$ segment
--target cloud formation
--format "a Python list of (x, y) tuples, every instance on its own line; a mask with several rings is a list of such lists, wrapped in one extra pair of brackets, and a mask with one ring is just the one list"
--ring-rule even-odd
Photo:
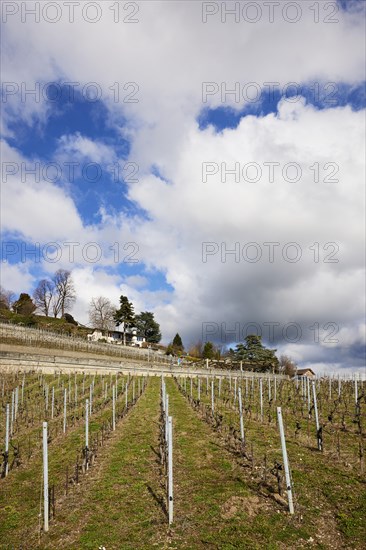
[[(96, 91), (108, 109), (108, 124), (130, 143), (129, 159), (139, 165), (138, 182), (128, 182), (121, 192), (141, 213), (130, 213), (126, 208), (114, 213), (101, 201), (98, 221), (88, 224), (75, 203), (72, 187), (66, 182), (22, 181), (19, 173), (9, 175), (2, 187), (3, 201), (2, 223), (6, 234), (34, 242), (79, 242), (72, 262), (65, 254), (57, 264), (41, 261), (44, 270), (51, 273), (58, 267), (72, 267), (78, 294), (75, 315), (84, 322), (90, 296), (103, 294), (115, 302), (123, 291), (134, 301), (137, 310), (153, 308), (168, 341), (178, 330), (187, 344), (202, 337), (202, 323), (214, 323), (221, 328), (212, 338), (223, 344), (222, 326), (255, 322), (267, 330), (265, 323), (279, 323), (278, 344), (300, 361), (336, 365), (338, 357), (358, 368), (362, 363), (358, 347), (364, 343), (364, 209), (364, 112), (329, 104), (322, 111), (304, 102), (300, 88), (306, 86), (330, 99), (339, 93), (339, 83), (357, 85), (365, 79), (363, 14), (359, 7), (347, 11), (319, 12), (319, 23), (315, 23), (315, 13), (302, 3), (301, 19), (293, 24), (285, 19), (295, 17), (293, 12), (283, 12), (283, 1), (272, 24), (266, 11), (255, 24), (228, 14), (224, 23), (221, 11), (203, 19), (203, 2), (139, 2), (137, 14), (115, 13), (108, 2), (98, 2), (103, 15), (94, 25), (76, 7), (73, 23), (65, 10), (57, 23), (51, 25), (41, 13), (39, 22), (21, 22), (21, 14), (8, 15), (4, 28), (3, 81), (18, 85), (18, 94), (9, 87), (4, 112), (4, 137), (14, 139), (13, 121), (18, 117), (31, 127), (36, 119), (47, 132), (47, 120), (55, 106), (46, 99), (46, 82), (71, 83), (86, 98)], [(297, 101), (281, 100), (276, 114), (243, 117), (237, 128), (217, 132), (211, 125), (200, 131), (197, 120), (202, 109), (225, 105), (239, 111), (250, 100), (249, 93), (267, 88), (269, 83), (281, 90), (299, 84)], [(64, 128), (54, 152), (54, 161), (88, 159), (106, 166), (120, 160), (117, 143), (103, 143), (103, 136), (94, 140), (79, 133), (71, 134)], [(115, 243), (138, 243), (138, 259), (145, 272), (119, 274), (111, 247)], [(327, 334), (326, 323), (336, 323), (338, 343), (314, 342), (314, 322)], [(159, 271), (173, 289), (145, 289), (146, 277)], [(19, 164), (28, 160), (16, 146), (3, 142), (4, 159)], [(283, 329), (290, 321), (301, 326), (301, 341), (290, 343), (283, 340)], [(86, 260), (82, 247), (93, 241), (104, 251), (97, 264)], [(7, 267), (11, 286), (10, 270), (17, 270), (26, 285), (23, 265)], [(122, 16), (139, 19), (134, 25), (123, 22)], [(35, 96), (25, 92), (39, 83)], [(223, 4), (212, 2), (213, 9)], [(333, 17), (338, 23), (326, 22)]]

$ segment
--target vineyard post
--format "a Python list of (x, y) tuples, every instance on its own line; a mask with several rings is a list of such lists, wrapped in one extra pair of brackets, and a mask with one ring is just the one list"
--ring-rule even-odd
[(48, 411), (49, 397), (49, 388), (48, 384), (46, 384), (45, 389), (45, 407), (46, 411)]
[(116, 425), (115, 405), (115, 385), (113, 385), (112, 390), (112, 417), (113, 431), (115, 431)]
[(322, 448), (322, 442), (320, 437), (319, 436), (319, 432), (320, 428), (319, 421), (317, 403), (316, 389), (315, 382), (313, 379), (312, 383), (313, 395), (314, 408), (316, 425), (317, 434), (318, 448), (321, 452)]
[(260, 398), (260, 418), (262, 422), (263, 420), (263, 385), (262, 378), (259, 379)]
[(43, 478), (44, 484), (43, 482), (44, 488), (43, 486), (44, 492), (44, 532), (48, 532), (49, 528), (49, 503), (48, 474), (48, 455), (47, 426), (47, 422), (43, 422)]
[(169, 396), (170, 395), (166, 394), (165, 399), (165, 436), (166, 442), (168, 442), (169, 434)]
[(89, 443), (89, 401), (90, 400), (86, 399), (85, 408), (85, 445), (86, 449), (88, 449)]
[(286, 486), (287, 491), (288, 499), (289, 510), (290, 514), (294, 514), (294, 509), (292, 493), (291, 480), (288, 461), (286, 445), (282, 415), (281, 407), (277, 407), (277, 411), (278, 421), (280, 433), (282, 452), (285, 472)]
[(209, 367), (209, 360), (210, 359), (206, 358), (206, 369), (210, 368)]
[(192, 400), (193, 394), (193, 380), (191, 375), (190, 380), (190, 396)]
[(19, 388), (18, 385), (15, 391), (15, 419), (16, 421), (18, 411), (19, 395)]
[(69, 373), (69, 378), (68, 382), (69, 388), (69, 403), (71, 403), (71, 380), (70, 375)]
[(90, 412), (90, 416), (92, 413), (92, 408), (93, 392), (93, 384), (90, 385), (89, 396), (89, 402)]
[(310, 382), (308, 377), (306, 377), (307, 389), (307, 393), (308, 409), (310, 415), (310, 406), (311, 402), (310, 391)]
[(211, 406), (212, 414), (214, 414), (214, 379), (212, 379), (211, 384)]
[(358, 388), (357, 379), (357, 375), (355, 372), (354, 377), (354, 388), (355, 402), (357, 405), (358, 399)]
[(12, 412), (11, 410), (12, 417), (12, 421), (16, 420), (15, 419), (15, 390), (12, 390)]
[(275, 376), (274, 381), (274, 400), (276, 403), (277, 393), (277, 379)]
[(239, 387), (238, 390), (238, 400), (239, 404), (240, 422), (240, 430), (242, 443), (244, 443), (244, 428), (243, 415), (242, 400), (241, 387)]
[(165, 412), (165, 391), (166, 393), (165, 382), (163, 376), (162, 377), (161, 382), (161, 386), (162, 402), (163, 412)]
[(22, 386), (21, 401), (23, 405), (24, 397), (24, 392), (25, 378), (25, 374), (23, 375)]
[(269, 377), (268, 378), (268, 400), (271, 401), (271, 381)]
[(128, 404), (128, 382), (126, 382), (125, 389), (125, 406), (127, 410)]
[(54, 404), (55, 390), (54, 392), (55, 388), (53, 387), (52, 388), (51, 408), (51, 419), (55, 418), (54, 417)]
[(173, 521), (173, 447), (172, 424), (172, 418), (170, 415), (168, 418), (168, 506), (169, 526)]
[(13, 431), (14, 413), (14, 389), (12, 392), (12, 400), (11, 415), (10, 430), (10, 434), (12, 437)]
[(8, 466), (9, 446), (9, 431), (10, 411), (10, 407), (8, 403), (6, 406), (6, 425), (5, 446), (6, 463), (5, 468), (5, 478), (8, 474)]
[(197, 387), (197, 397), (198, 401), (200, 401), (201, 393), (201, 380), (198, 376)]
[(235, 407), (237, 395), (237, 378), (235, 378), (234, 381), (234, 407)]
[(63, 433), (67, 432), (66, 431), (67, 413), (67, 390), (65, 387), (64, 392), (64, 412), (63, 429)]
[(74, 396), (75, 403), (75, 407), (77, 407), (78, 403), (78, 390), (76, 374), (75, 375), (75, 389), (74, 387), (75, 391)]

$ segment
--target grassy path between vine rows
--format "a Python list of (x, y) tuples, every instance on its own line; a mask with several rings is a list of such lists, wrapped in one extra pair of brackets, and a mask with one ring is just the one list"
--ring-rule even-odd
[(150, 548), (153, 541), (158, 541), (166, 525), (166, 518), (162, 508), (152, 495), (158, 495), (161, 491), (157, 457), (153, 447), (157, 443), (158, 429), (160, 379), (152, 377), (149, 381), (145, 391), (128, 415), (118, 425), (113, 441), (109, 444), (108, 453), (99, 469), (98, 477), (80, 492), (79, 496), (68, 510), (62, 510), (62, 516), (58, 515), (55, 525), (51, 525), (49, 536), (45, 537), (41, 547), (48, 550), (61, 548), (70, 550), (89, 549), (97, 550), (102, 545), (108, 550), (117, 549)]
[(280, 506), (250, 489), (246, 478), (248, 474), (224, 447), (208, 425), (199, 418), (179, 391), (173, 380), (167, 380), (167, 390), (170, 400), (170, 413), (173, 417), (175, 451), (174, 456), (176, 499), (176, 520), (173, 531), (176, 548), (205, 549), (252, 549), (299, 548), (310, 537), (309, 533)]
[[(11, 470), (6, 478), (0, 480), (0, 550), (20, 548), (33, 550), (39, 542), (39, 534), (43, 519), (43, 498), (41, 494), (42, 490), (43, 470), (42, 441), (37, 441), (37, 446), (34, 447), (32, 457), (28, 460), (24, 459), (20, 466)], [(56, 510), (66, 501), (66, 507), (73, 498), (73, 489), (70, 485), (68, 497), (64, 497), (65, 477), (65, 467), (69, 466), (69, 473), (72, 474), (72, 465), (75, 465), (76, 456), (84, 444), (85, 428), (81, 420), (74, 426), (68, 427), (65, 435), (60, 431), (58, 435), (50, 440), (48, 447), (49, 469), (49, 486), (55, 485)], [(90, 419), (89, 428), (89, 434), (90, 440), (101, 427), (103, 423), (111, 419), (111, 408), (107, 405), (95, 411)], [(98, 458), (105, 454), (106, 449), (99, 449)], [(24, 449), (26, 441), (20, 436), (19, 441)], [(81, 486), (86, 482), (85, 477), (80, 474)], [(117, 406), (122, 407), (121, 398)], [(40, 428), (34, 428), (34, 433)], [(90, 476), (94, 475), (91, 469)], [(61, 420), (56, 418), (54, 422)]]

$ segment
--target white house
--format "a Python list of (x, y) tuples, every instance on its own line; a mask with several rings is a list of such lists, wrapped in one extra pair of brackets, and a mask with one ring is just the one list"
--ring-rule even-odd
[[(124, 332), (117, 330), (108, 330), (94, 329), (93, 333), (87, 334), (88, 341), (92, 342), (96, 342), (101, 340), (105, 340), (109, 343), (113, 343), (122, 345), (124, 341)], [(145, 342), (145, 338), (137, 335), (137, 331), (134, 327), (130, 329), (126, 329), (126, 345), (141, 347), (144, 342)]]

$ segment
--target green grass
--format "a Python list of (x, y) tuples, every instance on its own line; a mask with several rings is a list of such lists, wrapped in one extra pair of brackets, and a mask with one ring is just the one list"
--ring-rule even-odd
[(175, 482), (177, 490), (176, 499), (176, 522), (173, 528), (176, 548), (278, 548), (281, 541), (285, 540), (288, 548), (296, 541), (310, 536), (306, 529), (296, 527), (296, 521), (285, 512), (278, 512), (278, 507), (268, 499), (259, 496), (250, 488), (243, 469), (232, 456), (220, 443), (208, 425), (204, 423), (190, 407), (179, 391), (171, 379), (167, 384), (167, 391), (170, 397), (170, 413), (173, 417), (175, 440)]
[[(24, 544), (24, 540), (29, 541), (30, 547), (34, 547), (38, 538), (38, 530), (41, 499), (42, 461), (41, 444), (35, 448), (33, 457), (27, 461), (24, 456), (22, 465), (10, 471), (7, 478), (0, 480), (1, 487), (0, 496), (0, 545), (5, 541), (10, 541), (14, 545)], [(49, 457), (49, 486), (55, 485), (56, 498), (59, 500), (63, 498), (66, 466), (68, 466), (70, 475), (75, 465), (77, 454), (84, 445), (85, 427), (83, 419), (74, 427), (68, 427), (66, 434), (60, 432), (59, 436), (49, 443), (48, 453)], [(93, 413), (90, 428), (90, 442), (94, 433), (100, 430), (103, 423), (111, 420), (111, 407), (109, 403), (104, 407)], [(124, 395), (120, 394), (120, 398), (117, 404), (117, 410), (122, 410), (124, 406)], [(102, 400), (96, 399), (95, 404)]]
[(102, 544), (108, 549), (151, 548), (153, 541), (159, 542), (160, 530), (165, 528), (165, 516), (162, 509), (151, 496), (149, 487), (156, 493), (161, 493), (160, 481), (156, 464), (156, 456), (150, 446), (157, 442), (158, 424), (158, 411), (159, 379), (155, 378), (150, 381), (146, 391), (126, 418), (119, 424), (117, 436), (110, 448), (99, 479), (87, 491), (85, 497), (78, 504), (78, 515), (81, 519), (77, 529), (66, 538), (62, 535), (67, 531), (70, 515), (75, 511), (62, 511), (62, 517), (58, 519), (58, 526), (43, 543), (43, 548), (72, 548), (95, 549)]

